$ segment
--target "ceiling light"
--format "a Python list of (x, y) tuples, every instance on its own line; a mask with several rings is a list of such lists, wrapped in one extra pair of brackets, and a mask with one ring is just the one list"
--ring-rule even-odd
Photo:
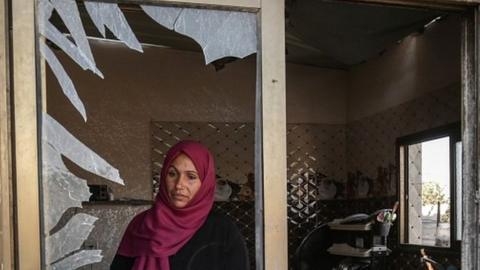
[(439, 16), (435, 18), (426, 24), (424, 26), (424, 30), (425, 30), (433, 25), (433, 24), (442, 19), (442, 16)]

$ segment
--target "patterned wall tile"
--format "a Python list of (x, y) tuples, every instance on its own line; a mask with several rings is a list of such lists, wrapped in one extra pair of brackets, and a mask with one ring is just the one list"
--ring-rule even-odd
[[(375, 177), (379, 166), (388, 167), (395, 164), (395, 141), (399, 137), (436, 127), (455, 122), (460, 121), (460, 89), (458, 85), (454, 85), (444, 89), (428, 93), (427, 95), (365, 118), (347, 124), (347, 133), (346, 137), (347, 153), (346, 157), (347, 169), (350, 172), (360, 171), (370, 177)], [(396, 184), (394, 181), (390, 186), (388, 195), (394, 195), (396, 192)]]
[[(289, 251), (291, 259), (301, 241), (317, 224), (327, 222), (335, 218), (343, 217), (356, 213), (371, 213), (379, 209), (392, 207), (396, 199), (396, 184), (395, 147), (396, 138), (460, 120), (460, 93), (458, 84), (432, 93), (368, 117), (349, 123), (345, 126), (313, 125), (289, 125), (287, 138), (288, 162)], [(300, 180), (298, 176), (314, 167), (319, 172), (334, 178), (336, 182), (345, 183), (347, 200), (326, 200), (321, 198), (312, 203), (308, 192), (313, 184), (321, 188), (324, 178), (310, 179), (304, 176)], [(420, 261), (417, 254), (407, 254), (403, 252), (394, 252), (389, 258), (390, 269), (419, 269)], [(370, 190), (362, 200), (359, 192), (354, 190), (362, 179), (366, 179)], [(389, 238), (391, 248), (396, 249), (398, 243), (396, 225)], [(458, 256), (440, 258), (458, 266)], [(311, 154), (318, 159), (318, 164), (314, 163), (302, 164)], [(312, 130), (313, 135), (308, 134), (304, 129)]]
[[(319, 204), (319, 200), (323, 196), (335, 196), (337, 189), (333, 182), (346, 182), (346, 162), (345, 158), (346, 148), (346, 133), (344, 125), (302, 124), (287, 124), (287, 172), (288, 182), (287, 187), (288, 227), (288, 241), (290, 262), (296, 249), (302, 240), (315, 226), (323, 216), (318, 214)], [(325, 187), (320, 190), (319, 187)]]
[(235, 202), (215, 202), (214, 209), (219, 212), (224, 214), (232, 219), (232, 221), (236, 223), (240, 231), (243, 236), (246, 243), (249, 255), (250, 269), (254, 270), (256, 266), (255, 263), (255, 207), (254, 202), (246, 201), (237, 201)]
[(287, 170), (289, 179), (293, 179), (296, 175), (307, 173), (311, 174), (320, 173), (332, 178), (345, 181), (346, 177), (345, 171), (346, 163), (345, 159), (346, 147), (346, 133), (344, 125), (303, 124), (287, 124)]
[[(306, 124), (287, 124), (287, 191), (289, 256), (291, 260), (296, 249), (302, 240), (317, 224), (327, 222), (335, 218), (343, 217), (356, 213), (371, 213), (379, 209), (392, 207), (396, 199), (395, 139), (399, 137), (460, 120), (460, 96), (457, 85), (430, 93), (425, 96), (346, 125)], [(253, 172), (254, 148), (254, 123), (222, 123), (152, 122), (152, 161), (153, 175), (158, 174), (166, 150), (180, 139), (194, 138), (206, 144), (216, 156), (218, 174), (232, 182), (242, 184), (248, 181), (247, 175)], [(254, 203), (249, 201), (215, 202), (216, 210), (226, 213), (236, 221), (247, 242), (252, 268), (254, 269), (255, 240)], [(420, 262), (418, 255), (395, 251), (389, 258), (389, 264), (395, 269), (418, 269)], [(367, 179), (371, 190), (362, 199), (358, 192), (350, 190), (363, 179)], [(395, 225), (389, 239), (391, 248), (396, 249), (398, 242)], [(459, 266), (458, 256), (442, 257), (441, 259)]]
[[(254, 127), (252, 123), (217, 123), (195, 122), (164, 122), (155, 121), (151, 122), (152, 149), (151, 154), (154, 194), (158, 193), (159, 177), (165, 155), (169, 148), (181, 140), (190, 139), (198, 141), (207, 146), (214, 156), (217, 177), (217, 181), (226, 181), (233, 191), (229, 201), (215, 201), (214, 210), (224, 214), (232, 219), (236, 224), (245, 239), (250, 259), (250, 269), (255, 270), (255, 210), (253, 198), (253, 180), (251, 175), (254, 171)], [(250, 196), (245, 195), (245, 189), (251, 189)]]
[(198, 141), (206, 145), (210, 150), (214, 156), (215, 160), (216, 174), (231, 184), (234, 189), (239, 189), (243, 185), (247, 184), (249, 174), (254, 173), (254, 128), (253, 123), (217, 123), (195, 122), (165, 122), (153, 121), (151, 124), (151, 131), (152, 149), (151, 153), (152, 171), (154, 194), (158, 191), (158, 176), (160, 173), (164, 157), (169, 148), (180, 140), (190, 139)]

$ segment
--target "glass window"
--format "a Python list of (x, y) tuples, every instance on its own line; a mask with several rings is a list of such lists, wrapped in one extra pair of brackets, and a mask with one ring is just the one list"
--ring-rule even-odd
[(196, 140), (209, 148), (215, 159), (217, 184), (216, 200), (212, 210), (222, 215), (230, 216), (242, 235), (249, 253), (252, 269), (255, 264), (255, 227), (254, 172), (261, 171), (262, 167), (255, 168), (255, 117), (257, 30), (257, 13), (230, 10), (226, 7), (220, 10), (182, 6), (144, 5), (96, 1), (38, 0), (38, 4), (39, 66), (45, 66), (38, 98), (42, 106), (41, 127), (41, 189), (42, 255), (43, 269), (108, 269), (116, 253), (127, 226), (134, 216), (152, 207), (156, 192), (161, 182), (158, 178), (167, 150), (181, 140)]
[[(461, 228), (461, 218), (454, 218), (456, 213), (460, 213), (461, 201), (461, 192), (461, 185), (455, 183), (461, 183), (461, 163), (461, 145), (458, 139), (458, 130), (456, 125), (416, 134), (398, 139), (401, 189), (400, 194), (402, 205), (401, 239), (403, 244), (416, 245), (445, 248), (452, 247), (454, 240), (460, 240), (461, 232), (454, 227)], [(460, 201), (454, 197), (459, 197)]]

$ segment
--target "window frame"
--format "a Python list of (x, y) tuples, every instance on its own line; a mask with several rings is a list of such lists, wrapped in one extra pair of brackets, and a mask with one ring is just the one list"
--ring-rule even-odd
[[(11, 173), (12, 180), (2, 175), (0, 181), (14, 185), (18, 188), (12, 191), (13, 200), (8, 204), (13, 214), (18, 218), (20, 212), (21, 220), (30, 225), (19, 228), (17, 223), (14, 227), (16, 240), (12, 242), (17, 258), (29, 258), (24, 263), (38, 269), (39, 264), (39, 228), (35, 226), (39, 216), (27, 214), (38, 212), (38, 204), (29, 210), (29, 205), (23, 202), (34, 200), (29, 192), (38, 187), (38, 177), (34, 177), (39, 164), (30, 162), (37, 154), (15, 153), (15, 145), (25, 148), (36, 143), (36, 135), (19, 137), (14, 132), (16, 126), (32, 126), (37, 115), (26, 109), (31, 106), (32, 95), (36, 89), (27, 84), (20, 87), (19, 82), (32, 82), (29, 66), (34, 58), (34, 36), (29, 18), (34, 18), (33, 6), (36, 1), (21, 0), (11, 1), (0, 0), (0, 4), (11, 3), (18, 5), (25, 5), (25, 8), (12, 10), (10, 6), (6, 5), (8, 17), (16, 26), (5, 41), (10, 43), (12, 38), (21, 39), (25, 46), (15, 47), (15, 53), (19, 57), (13, 57), (12, 51), (7, 51), (7, 58), (0, 58), (0, 63), (7, 66), (10, 75), (8, 80), (0, 81), (3, 90), (9, 97), (13, 88), (26, 88), (16, 96), (22, 99), (7, 101), (11, 106), (11, 111), (15, 110), (17, 114), (10, 116), (4, 111), (0, 111), (0, 125), (12, 126), (11, 147), (0, 147), (0, 153), (12, 161), (0, 160), (14, 171), (26, 171), (21, 176)], [(463, 209), (467, 214), (463, 220), (463, 236), (478, 232), (478, 205), (474, 196), (478, 183), (478, 155), (477, 148), (479, 137), (477, 130), (479, 116), (477, 95), (479, 87), (478, 78), (478, 60), (475, 54), (479, 51), (478, 40), (478, 20), (480, 0), (439, 0), (435, 1), (419, 0), (358, 0), (363, 3), (374, 3), (437, 8), (471, 8), (466, 14), (462, 27), (462, 50), (461, 57), (462, 81), (463, 165), (463, 187), (473, 192), (463, 194)], [(284, 94), (284, 76), (276, 76), (272, 77), (271, 73), (279, 74), (284, 66), (272, 65), (271, 61), (280, 61), (284, 55), (284, 49), (283, 54), (279, 53), (274, 58), (265, 56), (269, 63), (265, 63), (263, 74), (268, 89), (261, 89), (267, 93), (264, 103), (258, 105), (266, 108), (265, 118), (269, 118), (269, 125), (280, 129), (285, 119), (282, 111), (278, 112), (280, 107), (285, 104)], [(278, 5), (281, 9), (284, 5), (273, 1), (259, 1), (260, 12), (269, 13), (262, 22), (277, 30), (272, 33), (265, 30), (262, 47), (262, 52), (272, 50), (281, 52), (282, 47), (277, 39), (285, 37), (279, 31), (285, 27), (277, 27), (284, 18), (283, 13), (274, 14)], [(478, 240), (465, 238), (462, 242), (462, 269), (476, 269), (478, 262)], [(272, 151), (278, 144), (268, 143), (273, 140), (266, 135), (281, 133), (273, 130), (265, 134), (258, 134), (259, 137), (268, 138), (267, 152), (262, 153), (260, 158), (265, 160), (277, 153)], [(271, 213), (275, 220), (265, 224), (265, 228), (274, 229), (264, 231), (277, 231), (278, 220), (285, 215), (281, 210), (281, 206), (276, 206)], [(230, 3), (237, 9), (242, 0), (197, 0), (193, 0), (189, 3), (205, 3), (198, 6), (205, 6), (207, 2)], [(161, 3), (165, 1), (171, 4), (176, 4), (176, 0), (124, 0), (123, 2)], [(11, 218), (7, 210), (0, 213), (5, 220)], [(273, 170), (278, 169), (280, 161), (266, 169)], [(285, 240), (284, 236), (277, 238), (277, 233), (271, 233), (275, 235), (272, 240)], [(265, 196), (266, 200), (273, 202), (272, 196)], [(278, 184), (279, 179), (267, 180)], [(279, 118), (281, 122), (276, 125), (272, 124)], [(262, 150), (263, 146), (260, 142), (257, 148)], [(29, 200), (17, 200), (18, 196)], [(271, 212), (262, 208), (259, 212)], [(9, 249), (9, 243), (1, 246)], [(273, 100), (269, 101), (270, 96), (277, 97)], [(269, 113), (273, 110), (273, 118)], [(284, 231), (284, 225), (279, 231)], [(8, 236), (13, 238), (13, 232)], [(268, 110), (269, 105), (274, 108)]]
[[(457, 181), (462, 181), (462, 179), (456, 179), (456, 172), (457, 168), (456, 159), (456, 143), (462, 141), (461, 132), (461, 126), (460, 122), (455, 122), (450, 124), (422, 131), (401, 137), (396, 139), (396, 164), (398, 169), (396, 173), (397, 179), (397, 197), (400, 204), (400, 211), (397, 234), (398, 240), (398, 246), (401, 250), (416, 252), (423, 248), (434, 254), (459, 254), (461, 249), (461, 240), (456, 240), (457, 231), (462, 228), (457, 228), (456, 224), (458, 218), (463, 218), (457, 216)], [(410, 145), (450, 136), (449, 144), (450, 166), (450, 233), (450, 247), (445, 247), (431, 246), (406, 243), (408, 238), (408, 209), (404, 206), (408, 204), (407, 193), (408, 195), (408, 154), (408, 145)], [(401, 148), (404, 147), (404, 160), (402, 165), (401, 156)], [(401, 179), (401, 169), (403, 173), (404, 180)]]
[[(287, 269), (288, 263), (286, 193), (286, 135), (285, 32), (284, 2), (279, 0), (268, 1), (252, 0), (100, 0), (100, 2), (145, 4), (233, 10), (253, 12), (257, 14), (257, 32), (258, 38), (255, 128), (255, 161), (256, 195), (256, 269)], [(7, 236), (14, 238), (11, 258), (14, 262), (13, 269), (43, 269), (41, 229), (41, 212), (40, 183), (41, 171), (39, 139), (41, 124), (39, 120), (41, 112), (45, 107), (45, 86), (40, 83), (45, 77), (42, 63), (37, 63), (38, 49), (38, 35), (36, 18), (38, 1), (22, 0), (8, 1), (0, 0), (0, 4), (8, 9), (8, 17), (13, 29), (8, 37), (14, 48), (5, 59), (0, 57), (0, 63), (8, 63), (12, 95), (12, 120), (4, 118), (4, 112), (0, 109), (0, 125), (12, 125), (12, 154), (0, 147), (1, 156), (7, 155), (12, 157), (13, 183), (13, 200), (9, 205), (13, 211), (15, 223), (14, 232)], [(0, 83), (6, 95), (8, 87), (7, 81)], [(0, 216), (10, 219), (10, 215), (2, 210)], [(9, 180), (4, 178), (2, 173), (1, 183)], [(10, 248), (2, 242), (0, 250), (4, 247)], [(4, 25), (0, 19), (0, 27)], [(262, 188), (269, 185), (269, 189)]]

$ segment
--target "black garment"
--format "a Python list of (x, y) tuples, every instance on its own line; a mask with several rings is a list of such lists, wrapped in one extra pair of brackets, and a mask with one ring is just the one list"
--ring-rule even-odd
[[(248, 254), (244, 240), (238, 229), (232, 221), (223, 215), (216, 213), (210, 213), (206, 221), (186, 244), (175, 254), (169, 257), (170, 266), (170, 270), (249, 270)], [(130, 270), (134, 264), (135, 258), (127, 257), (117, 254), (114, 259), (109, 270)]]

